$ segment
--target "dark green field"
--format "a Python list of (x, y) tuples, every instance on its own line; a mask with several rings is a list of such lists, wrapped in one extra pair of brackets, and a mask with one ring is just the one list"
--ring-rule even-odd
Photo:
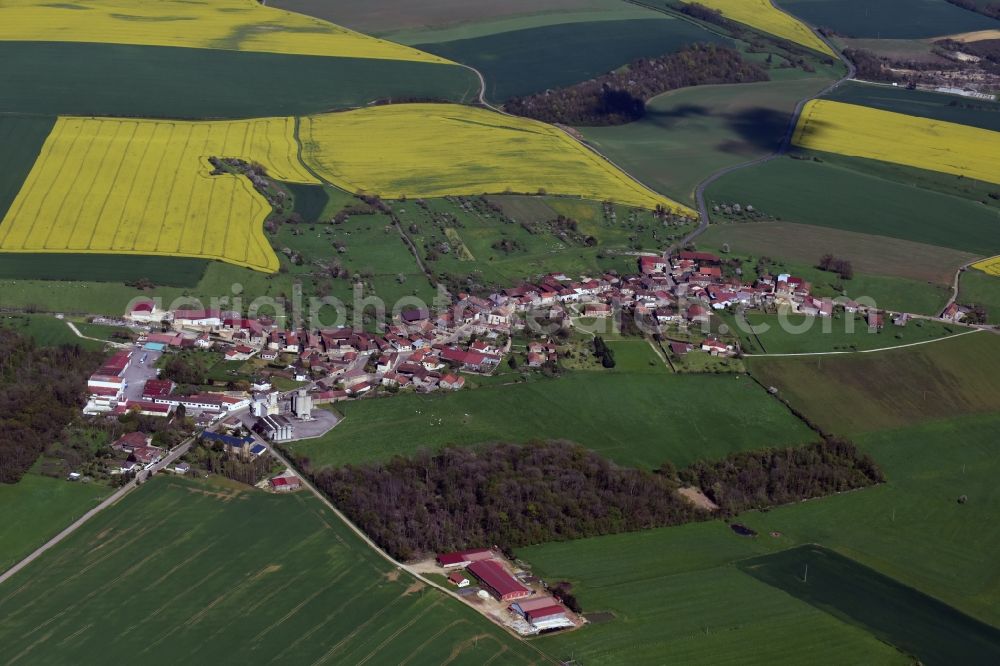
[(106, 282), (127, 282), (146, 279), (158, 286), (181, 287), (196, 287), (203, 276), (210, 261), (186, 258), (128, 255), (78, 254), (38, 254), (0, 253), (0, 279)]
[(865, 106), (898, 113), (972, 126), (1000, 132), (1000, 102), (970, 99), (926, 91), (848, 81), (824, 96), (825, 99)]
[[(822, 162), (781, 158), (727, 175), (708, 188), (708, 203), (732, 203), (751, 204), (759, 211), (784, 221), (797, 222), (899, 238), (966, 251), (983, 256), (1000, 252), (1000, 207), (983, 205), (980, 201), (987, 200), (986, 192), (998, 191), (1000, 187), (921, 170), (904, 168), (864, 159), (836, 157), (822, 154)], [(937, 189), (953, 191), (947, 194)]]
[(827, 431), (846, 434), (899, 427), (932, 419), (995, 411), (1000, 403), (1000, 337), (981, 331), (904, 349), (880, 352), (808, 357), (748, 358), (747, 366), (756, 379), (765, 385), (777, 387), (781, 396)]
[(580, 22), (511, 31), (470, 39), (416, 45), (420, 49), (474, 67), (484, 74), (487, 84), (487, 97), (496, 101), (578, 83), (617, 68), (637, 58), (665, 55), (692, 43), (732, 43), (687, 21), (663, 18), (615, 21)]
[(656, 467), (669, 458), (680, 467), (698, 459), (720, 458), (734, 451), (779, 445), (794, 446), (811, 442), (816, 436), (747, 376), (723, 375), (666, 375), (660, 372), (622, 372), (608, 371), (573, 372), (562, 378), (460, 391), (449, 395), (405, 395), (337, 404), (337, 408), (346, 419), (325, 437), (291, 444), (293, 452), (310, 457), (313, 468), (391, 458), (392, 454), (411, 454), (423, 447), (436, 448), (449, 444), (467, 445), (499, 441), (524, 442), (534, 439), (569, 439), (597, 451), (621, 464)]
[(988, 323), (995, 324), (1000, 324), (1000, 277), (987, 274), (979, 270), (971, 269), (964, 272), (961, 277), (959, 303), (983, 306), (987, 309)]
[(740, 569), (760, 580), (842, 619), (862, 626), (877, 636), (929, 665), (972, 664), (990, 665), (1000, 662), (1000, 630), (975, 620), (932, 598), (821, 546), (802, 546), (794, 549), (739, 562)]
[[(35, 162), (44, 143), (54, 124), (54, 118), (6, 116), (0, 115), (0, 153), (3, 157), (3, 165), (0, 171), (0, 221), (4, 217), (16, 197)], [(0, 89), (0, 95), (5, 93)]]
[(228, 483), (157, 477), (102, 514), (0, 587), (0, 637), (6, 659), (26, 663), (124, 663), (138, 660), (151, 664), (204, 663), (407, 663), (536, 663), (544, 660), (533, 647), (515, 640), (470, 609), (393, 568), (365, 545), (310, 493), (276, 496)]
[(43, 42), (0, 42), (0, 111), (56, 115), (87, 115), (189, 118), (240, 118), (276, 115), (299, 115), (359, 106), (379, 99), (418, 97), (464, 102), (474, 99), (479, 87), (474, 73), (457, 66), (387, 60), (303, 56), (202, 49), (103, 44)]
[(851, 37), (876, 37), (889, 39), (924, 38), (958, 33), (1000, 28), (1000, 22), (971, 11), (965, 10), (941, 0), (880, 0), (876, 3), (869, 0), (778, 0), (777, 4), (783, 9), (816, 27), (830, 28), (843, 35)]

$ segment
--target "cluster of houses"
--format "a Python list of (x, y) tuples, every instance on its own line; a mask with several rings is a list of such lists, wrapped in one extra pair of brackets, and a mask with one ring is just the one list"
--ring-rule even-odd
[(116, 471), (120, 473), (131, 473), (146, 468), (160, 461), (167, 452), (164, 448), (152, 445), (152, 436), (139, 431), (126, 434), (112, 443), (112, 449), (127, 456), (120, 462)]
[[(495, 550), (488, 548), (476, 549), (439, 554), (436, 558), (436, 563), (446, 571), (448, 580), (459, 589), (466, 591), (465, 596), (474, 591), (483, 599), (491, 598), (503, 605), (508, 615), (501, 620), (523, 635), (529, 635), (577, 626), (572, 614), (561, 601), (546, 593), (536, 591), (524, 584), (517, 575), (511, 573), (505, 560)], [(529, 578), (528, 574), (521, 572), (520, 577), (524, 579)], [(476, 582), (477, 589), (473, 589), (470, 577)]]

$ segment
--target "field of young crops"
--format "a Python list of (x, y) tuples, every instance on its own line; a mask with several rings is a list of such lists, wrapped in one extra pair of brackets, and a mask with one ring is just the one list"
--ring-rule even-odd
[(779, 9), (769, 0), (700, 0), (699, 4), (722, 12), (723, 16), (765, 32), (831, 56), (834, 55), (831, 49), (804, 24), (799, 20)]
[(60, 118), (43, 146), (42, 153), (0, 225), (0, 250), (11, 252), (61, 252), (145, 254), (213, 258), (262, 271), (276, 271), (279, 263), (263, 235), (262, 224), (271, 207), (244, 176), (211, 176), (208, 157), (237, 157), (262, 164), (276, 178), (296, 182), (316, 182), (298, 161), (293, 118), (273, 118), (228, 122), (194, 122), (76, 118)]
[(878, 160), (951, 174), (993, 183), (1000, 183), (1000, 133), (968, 126), (916, 117), (850, 104), (815, 99), (806, 105), (793, 137), (793, 144), (804, 148)]
[(611, 201), (646, 208), (664, 207), (694, 217), (695, 212), (648, 189), (553, 126), (531, 120), (511, 117), (472, 107), (440, 104), (401, 104), (374, 107), (343, 113), (303, 117), (300, 129), (304, 160), (324, 179), (348, 191), (364, 191), (390, 197), (425, 197), (495, 193), (545, 193)]
[(5, 0), (0, 6), (0, 40), (94, 42), (187, 47), (309, 55), (358, 57), (447, 63), (444, 59), (403, 46), (364, 35), (324, 21), (294, 13), (267, 7), (253, 0), (158, 0), (154, 2), (136, 2), (132, 0), (88, 0), (85, 4), (48, 2), (40, 0)]

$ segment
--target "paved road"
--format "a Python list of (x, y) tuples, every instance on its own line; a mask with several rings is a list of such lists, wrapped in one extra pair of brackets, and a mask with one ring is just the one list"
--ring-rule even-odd
[(846, 351), (810, 352), (796, 353), (777, 353), (743, 354), (747, 358), (784, 357), (806, 357), (836, 355), (846, 355), (875, 353), (895, 350), (922, 345), (930, 344), (952, 339), (966, 335), (982, 332), (989, 332), (984, 329), (977, 328), (960, 333), (939, 338), (894, 346), (866, 350)]
[(193, 441), (192, 437), (169, 452), (167, 456), (152, 467), (150, 471), (141, 471), (136, 479), (121, 487), (98, 505), (87, 512), (77, 520), (9, 569), (0, 575), (0, 584), (2, 584), (47, 551), (66, 538), (103, 510), (115, 504), (127, 494), (136, 488), (138, 479), (146, 479), (151, 472), (159, 472), (187, 452)]

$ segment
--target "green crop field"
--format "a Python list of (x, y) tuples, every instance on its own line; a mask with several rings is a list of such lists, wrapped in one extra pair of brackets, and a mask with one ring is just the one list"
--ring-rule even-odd
[(971, 269), (964, 272), (960, 279), (960, 291), (959, 302), (963, 304), (971, 304), (984, 306), (987, 310), (988, 322), (992, 324), (1000, 324), (1000, 277), (987, 274), (978, 270)]
[(819, 546), (803, 546), (789, 550), (741, 562), (739, 568), (757, 579), (843, 619), (863, 626), (881, 639), (918, 658), (924, 664), (995, 664), (1000, 658), (1000, 630), (975, 620), (936, 600), (856, 562)]
[[(656, 372), (579, 372), (557, 379), (465, 390), (449, 395), (405, 395), (337, 404), (346, 419), (323, 438), (291, 444), (292, 451), (308, 457), (314, 470), (324, 466), (386, 459), (395, 454), (410, 454), (423, 447), (435, 448), (448, 444), (464, 445), (499, 441), (524, 442), (533, 439), (569, 439), (591, 448), (622, 464), (656, 467), (668, 459), (681, 466), (698, 459), (719, 458), (733, 451), (773, 445), (799, 445), (814, 440), (814, 434), (747, 377), (730, 375), (667, 375)], [(613, 417), (616, 427), (608, 429), (608, 419)]]
[(962, 98), (951, 95), (919, 90), (909, 90), (905, 88), (848, 81), (827, 94), (822, 98), (842, 102), (871, 107), (888, 111), (966, 125), (1000, 132), (1000, 102)]
[[(884, 329), (871, 332), (864, 317), (837, 312), (832, 318), (809, 317), (795, 314), (777, 315), (748, 312), (745, 317), (746, 327), (737, 322), (738, 315), (726, 313), (723, 317), (730, 330), (736, 332), (740, 340), (743, 351), (748, 354), (781, 354), (868, 350), (891, 347), (937, 339), (965, 331), (963, 327), (951, 326), (937, 322), (914, 319), (901, 328), (890, 324)], [(746, 326), (752, 326), (756, 332), (751, 332)]]
[(764, 385), (778, 387), (781, 396), (827, 431), (846, 434), (897, 427), (937, 418), (994, 411), (1000, 403), (1000, 337), (982, 332), (975, 332), (940, 341), (909, 348), (881, 352), (797, 358), (751, 358), (746, 361), (750, 372)]
[[(300, 115), (363, 105), (384, 98), (422, 97), (464, 102), (474, 100), (479, 88), (475, 74), (458, 66), (376, 59), (320, 57), (170, 47), (50, 42), (0, 42), (0, 59), (6, 66), (0, 70), (0, 111), (52, 115), (94, 115), (181, 118), (242, 118), (278, 115)], [(41, 80), (46, 85), (28, 85)]]
[(209, 262), (205, 260), (160, 256), (81, 254), (44, 254), (0, 253), (0, 279), (43, 280), (74, 282), (124, 282), (147, 280), (154, 285), (174, 287), (195, 287), (203, 277)]
[(156, 478), (105, 512), (0, 587), (0, 637), (8, 657), (34, 663), (101, 663), (140, 660), (146, 663), (215, 662), (287, 660), (297, 663), (435, 663), (540, 662), (541, 656), (456, 601), (398, 572), (373, 552), (308, 493), (281, 496), (176, 478)]
[[(890, 480), (878, 487), (742, 515), (737, 520), (759, 532), (755, 538), (739, 537), (719, 521), (521, 548), (517, 554), (546, 580), (568, 580), (586, 613), (612, 612), (615, 618), (571, 634), (543, 639), (535, 643), (557, 658), (576, 658), (588, 663), (619, 663), (624, 655), (632, 663), (660, 663), (667, 654), (679, 663), (781, 663), (793, 655), (834, 663), (911, 663), (909, 659), (869, 635), (857, 622), (845, 622), (789, 595), (773, 596), (775, 589), (762, 589), (732, 566), (742, 560), (816, 542), (896, 580), (890, 586), (908, 585), (988, 624), (1000, 623), (994, 554), (1000, 546), (1000, 533), (991, 527), (1000, 499), (994, 481), (999, 470), (995, 432), (1000, 420), (996, 414), (962, 417), (864, 435), (855, 442), (879, 462)], [(969, 496), (966, 505), (955, 501), (962, 494)], [(810, 567), (810, 579), (823, 574)]]
[(0, 484), (0, 505), (4, 510), (4, 520), (0, 522), (0, 572), (7, 569), (90, 509), (111, 492), (107, 486), (72, 482), (28, 473), (17, 484)]
[(695, 189), (699, 182), (717, 170), (772, 152), (778, 147), (786, 134), (792, 111), (799, 100), (817, 93), (831, 81), (827, 77), (810, 78), (732, 85), (711, 85), (675, 90), (656, 97), (647, 104), (645, 117), (633, 123), (612, 127), (579, 128), (588, 142), (648, 186), (679, 201), (693, 202)]
[(929, 282), (950, 287), (957, 270), (980, 255), (922, 243), (820, 226), (782, 222), (757, 222), (751, 223), (713, 224), (697, 241), (699, 247), (711, 252), (721, 252), (726, 245), (731, 253), (770, 258), (775, 260), (810, 266), (817, 264), (822, 256), (827, 253), (850, 261), (855, 272), (866, 275), (898, 277), (921, 282)]
[(907, 664), (902, 656), (867, 633), (748, 576), (733, 567), (731, 562), (775, 549), (768, 537), (753, 539), (739, 538), (722, 522), (713, 522), (528, 547), (518, 550), (518, 556), (533, 566), (533, 570), (547, 580), (566, 580), (574, 584), (573, 592), (587, 613), (613, 612), (611, 621), (591, 624), (576, 632), (539, 639), (533, 643), (556, 658), (588, 664), (647, 664), (672, 663), (695, 664), (771, 664), (808, 659), (809, 663), (838, 664), (852, 663)]
[(0, 220), (4, 217), (32, 168), (46, 139), (54, 124), (54, 119), (50, 118), (7, 116), (0, 115), (0, 149), (4, 157), (4, 166), (0, 173)]
[[(1000, 221), (1000, 207), (982, 205), (981, 200), (970, 200), (962, 197), (958, 187), (976, 190), (977, 183), (915, 169), (892, 168), (874, 161), (852, 158), (832, 158), (824, 153), (822, 162), (783, 158), (727, 175), (709, 187), (707, 197), (710, 204), (727, 203), (751, 204), (759, 211), (782, 220), (886, 236), (946, 247), (982, 255), (1000, 253), (1000, 234), (995, 233)], [(944, 188), (948, 184), (955, 184), (956, 194), (949, 194), (929, 189), (932, 185)], [(944, 224), (945, 219), (957, 222)]]
[(662, 56), (693, 43), (732, 43), (727, 40), (690, 22), (650, 12), (651, 18), (616, 21), (575, 22), (524, 29), (453, 41), (417, 44), (416, 48), (474, 67), (484, 75), (487, 84), (486, 91), (489, 99), (501, 102), (511, 97), (525, 95), (578, 83), (615, 69), (637, 58)]
[[(1000, 546), (1000, 532), (993, 527), (993, 517), (1000, 508), (1000, 495), (995, 484), (1000, 465), (996, 428), (1000, 427), (1000, 415), (995, 413), (951, 418), (863, 435), (854, 439), (857, 445), (876, 459), (889, 480), (879, 487), (740, 516), (739, 520), (764, 535), (777, 530), (782, 536), (774, 540), (784, 547), (817, 542), (985, 622), (1000, 626), (1000, 591), (994, 583), (996, 576), (995, 554)], [(963, 504), (958, 501), (964, 494), (969, 500)]]
[(974, 12), (962, 9), (943, 0), (883, 0), (877, 3), (866, 0), (777, 0), (781, 8), (815, 26), (829, 28), (843, 35), (853, 37), (906, 38), (924, 38), (958, 33), (1000, 28), (1000, 22)]

